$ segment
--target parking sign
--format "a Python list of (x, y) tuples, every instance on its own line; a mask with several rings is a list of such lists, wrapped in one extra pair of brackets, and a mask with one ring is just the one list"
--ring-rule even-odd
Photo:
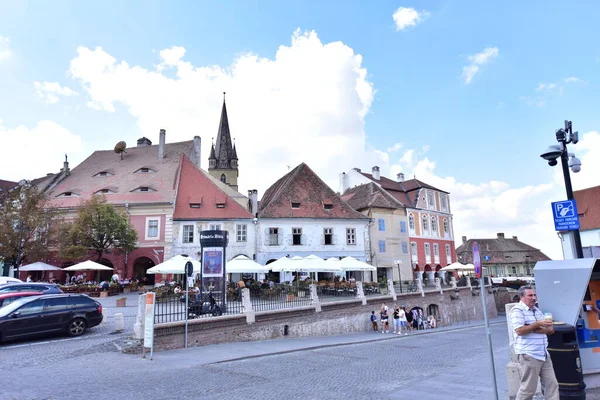
[(578, 213), (575, 200), (565, 200), (567, 201), (552, 202), (552, 208), (555, 226), (555, 231), (565, 231), (576, 230), (580, 229)]

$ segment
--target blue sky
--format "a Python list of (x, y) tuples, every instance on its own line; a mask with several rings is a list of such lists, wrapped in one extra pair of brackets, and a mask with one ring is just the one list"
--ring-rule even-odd
[[(554, 139), (553, 132), (569, 118), (581, 134), (600, 129), (598, 73), (600, 66), (597, 20), (600, 10), (599, 2), (515, 1), (511, 2), (389, 1), (370, 2), (350, 1), (317, 2), (245, 1), (200, 2), (132, 1), (126, 2), (22, 1), (0, 3), (0, 104), (0, 141), (41, 154), (44, 161), (26, 166), (22, 157), (6, 158), (1, 165), (0, 179), (31, 178), (60, 168), (65, 150), (76, 164), (95, 149), (112, 148), (118, 139), (126, 139), (130, 144), (143, 134), (155, 140), (162, 121), (179, 132), (168, 138), (187, 140), (193, 133), (203, 136), (203, 153), (216, 132), (222, 90), (227, 90), (233, 133), (244, 146), (240, 154), (242, 189), (257, 187), (263, 190), (286, 170), (285, 165), (306, 161), (335, 188), (337, 173), (354, 165), (367, 170), (377, 162), (384, 173), (391, 176), (400, 171), (430, 180), (454, 193), (455, 236), (490, 236), (501, 230), (538, 241), (531, 244), (550, 249), (553, 232), (548, 233), (549, 200), (559, 200), (563, 190), (559, 177), (538, 156)], [(279, 110), (267, 92), (253, 93), (234, 74), (236, 63), (250, 54), (280, 65), (276, 87), (289, 88), (284, 78), (310, 79), (311, 92), (293, 87)], [(317, 35), (323, 51), (298, 54), (298, 68), (279, 61), (281, 45), (295, 51), (292, 36), (297, 29)], [(289, 114), (312, 118), (303, 129), (320, 133), (288, 137), (288, 144), (306, 140), (310, 154), (283, 149)], [(117, 76), (94, 70), (101, 54), (82, 56), (77, 49), (82, 47), (94, 51), (98, 46), (118, 64), (125, 61), (128, 73)], [(206, 84), (180, 77), (182, 59), (195, 68), (213, 68), (223, 74)], [(401, 7), (412, 8), (422, 17), (418, 23), (399, 29), (392, 16)], [(174, 96), (178, 114), (161, 116), (160, 104), (150, 104), (139, 97)], [(164, 66), (160, 51), (174, 47), (185, 48), (185, 55)], [(249, 115), (270, 116), (286, 115), (270, 132)], [(580, 187), (597, 185), (584, 163), (582, 174), (574, 183)], [(340, 148), (351, 148), (346, 155), (332, 155), (330, 163), (321, 162), (337, 139)], [(373, 90), (365, 97), (351, 92), (356, 82), (369, 82)], [(256, 166), (270, 150), (272, 157), (271, 176)], [(37, 96), (34, 82), (58, 82), (60, 91), (47, 86)], [(479, 68), (468, 84), (462, 69), (475, 64)], [(475, 56), (489, 48), (493, 55), (477, 64)], [(505, 203), (516, 211), (490, 217)], [(144, 81), (142, 75), (159, 72), (161, 80)], [(358, 102), (369, 111), (357, 123)], [(55, 150), (47, 142), (55, 133), (58, 138)], [(163, 84), (174, 87), (179, 79), (181, 88), (163, 91)], [(359, 68), (367, 73), (364, 79), (353, 76)], [(516, 214), (538, 215), (523, 222)], [(328, 120), (311, 117), (322, 112), (332, 117)], [(335, 73), (314, 76), (330, 66)], [(398, 142), (403, 146), (397, 151), (385, 151)], [(342, 41), (344, 50), (327, 45)], [(349, 65), (360, 55), (359, 67)], [(592, 147), (584, 155), (594, 160)], [(36, 130), (40, 121), (53, 121)], [(67, 97), (65, 87), (78, 94)], [(333, 110), (323, 103), (331, 97)], [(127, 86), (139, 77), (139, 86)], [(252, 158), (258, 147), (264, 154)], [(547, 233), (546, 239), (538, 239), (542, 231)]]

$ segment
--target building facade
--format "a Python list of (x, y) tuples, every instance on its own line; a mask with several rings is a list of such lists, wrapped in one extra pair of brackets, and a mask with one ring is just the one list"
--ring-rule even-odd
[[(356, 211), (345, 202), (303, 162), (267, 189), (257, 209), (257, 244), (258, 262), (264, 265), (286, 256), (299, 256), (303, 257), (313, 254), (322, 258), (353, 256), (362, 261), (366, 260), (365, 238), (368, 230), (369, 218)], [(289, 280), (290, 276), (280, 276), (280, 280)]]
[(347, 190), (341, 198), (352, 207), (370, 218), (367, 245), (367, 256), (366, 261), (378, 268), (378, 279), (385, 277), (397, 281), (412, 280), (412, 274), (410, 252), (410, 240), (408, 228), (406, 207), (374, 182), (356, 186)]
[[(580, 233), (584, 257), (600, 257), (600, 186), (588, 188), (582, 190), (574, 191), (574, 198), (576, 202), (580, 225)], [(571, 232), (561, 232), (560, 235), (564, 259), (570, 259), (575, 258), (573, 238)]]
[(538, 249), (519, 241), (517, 236), (512, 236), (512, 238), (506, 238), (504, 233), (498, 233), (496, 238), (469, 239), (465, 236), (462, 237), (462, 244), (456, 249), (458, 261), (465, 264), (472, 263), (472, 252), (473, 242), (477, 242), (479, 247), (482, 266), (486, 268), (486, 275), (489, 274), (493, 277), (530, 277), (534, 275), (534, 270), (535, 264), (539, 261), (551, 260), (551, 259)]
[(417, 179), (404, 180), (404, 174), (398, 173), (396, 181), (380, 175), (379, 167), (374, 166), (370, 174), (355, 168), (346, 173), (340, 174), (340, 193), (345, 193), (353, 187), (372, 182), (378, 185), (405, 206), (409, 240), (411, 273), (412, 277), (432, 281), (437, 276), (444, 278), (444, 272), (437, 272), (444, 266), (456, 261), (456, 255), (454, 244), (453, 224), (450, 203), (450, 194)]

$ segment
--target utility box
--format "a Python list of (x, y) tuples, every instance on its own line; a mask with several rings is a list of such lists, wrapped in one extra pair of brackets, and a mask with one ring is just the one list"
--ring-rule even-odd
[(600, 314), (596, 311), (600, 309), (600, 259), (590, 258), (576, 259), (538, 262), (534, 268), (536, 292), (538, 296), (540, 309), (544, 312), (552, 312), (554, 321), (566, 323), (575, 327), (583, 374), (588, 388), (600, 387)]

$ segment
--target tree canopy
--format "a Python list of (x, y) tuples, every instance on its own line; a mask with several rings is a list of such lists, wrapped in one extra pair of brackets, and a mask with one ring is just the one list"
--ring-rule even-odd
[(124, 211), (120, 211), (106, 201), (106, 197), (102, 195), (95, 195), (89, 200), (84, 202), (78, 210), (76, 218), (72, 221), (63, 224), (60, 231), (59, 250), (61, 257), (68, 259), (75, 259), (83, 257), (91, 252), (95, 253), (97, 260), (101, 259), (104, 253), (108, 250), (116, 252), (129, 251), (135, 249), (137, 241), (137, 232), (131, 227), (128, 217)]
[(61, 219), (59, 214), (47, 207), (47, 200), (44, 193), (39, 191), (30, 182), (22, 181), (12, 189), (4, 192), (0, 192), (0, 256), (5, 264), (17, 267), (26, 262), (34, 262), (46, 258), (49, 249), (54, 243), (56, 228)]

